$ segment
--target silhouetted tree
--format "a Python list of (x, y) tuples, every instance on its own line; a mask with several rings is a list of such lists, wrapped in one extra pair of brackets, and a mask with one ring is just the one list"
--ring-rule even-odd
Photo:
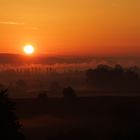
[(7, 93), (7, 90), (4, 90), (0, 92), (0, 139), (7, 140), (23, 140), (25, 139), (22, 133), (20, 132), (21, 126), (17, 117), (14, 112), (15, 106), (15, 104), (9, 100)]
[(75, 91), (72, 87), (66, 87), (68, 88), (64, 88), (63, 91), (63, 95), (65, 99), (75, 99), (77, 97)]
[(115, 67), (113, 68), (110, 67), (105, 65), (100, 65), (96, 67), (98, 68), (92, 69), (90, 69), (86, 71), (86, 73), (87, 81), (88, 85), (96, 87), (97, 89), (108, 90), (128, 91), (136, 91), (136, 92), (140, 91), (140, 78), (138, 74), (130, 69), (126, 70), (120, 65), (115, 65)]
[(48, 99), (47, 91), (43, 90), (41, 91), (40, 91), (37, 98), (41, 101), (47, 101)]
[(111, 75), (110, 76), (111, 72), (111, 68), (105, 65), (98, 65), (100, 66), (96, 66), (98, 67), (94, 69), (90, 69), (86, 71), (87, 80), (88, 84), (97, 88), (104, 88), (102, 89), (108, 88), (109, 85), (110, 87), (110, 82), (112, 82), (107, 79), (109, 79)]

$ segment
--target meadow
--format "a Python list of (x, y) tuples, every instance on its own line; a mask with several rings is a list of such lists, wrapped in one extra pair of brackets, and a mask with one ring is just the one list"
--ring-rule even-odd
[(54, 140), (58, 139), (63, 140), (65, 139), (70, 140), (72, 139), (75, 140), (79, 139), (84, 140), (88, 140), (92, 139), (97, 140), (120, 140), (131, 139), (135, 140), (139, 136), (140, 128), (140, 97), (136, 96), (97, 96), (93, 97), (82, 97), (67, 101), (66, 99), (60, 98), (52, 98), (42, 102), (36, 99), (21, 99), (15, 100), (16, 104), (17, 104), (17, 108), (16, 112), (19, 114), (20, 120), (23, 125), (23, 130), (27, 140)]

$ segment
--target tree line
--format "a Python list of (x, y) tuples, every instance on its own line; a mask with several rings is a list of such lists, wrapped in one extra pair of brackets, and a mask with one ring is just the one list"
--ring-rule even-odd
[(95, 87), (99, 89), (107, 90), (111, 90), (130, 91), (140, 91), (140, 78), (139, 74), (134, 71), (133, 69), (129, 68), (130, 69), (125, 69), (120, 65), (115, 65), (115, 67), (111, 67), (107, 65), (99, 65), (94, 69), (88, 69), (86, 72), (86, 80), (88, 85), (92, 87)]

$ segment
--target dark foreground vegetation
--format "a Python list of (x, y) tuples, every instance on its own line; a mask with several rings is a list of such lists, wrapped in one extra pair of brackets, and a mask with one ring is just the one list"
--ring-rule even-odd
[(28, 140), (136, 140), (140, 139), (140, 97), (119, 97), (104, 96), (100, 97), (92, 97), (69, 99), (71, 100), (65, 99), (54, 98), (44, 101), (33, 99), (26, 100), (24, 99), (14, 101), (17, 103), (17, 112), (20, 117), (23, 124), (24, 130), (25, 135)]
[[(137, 68), (131, 68), (125, 69), (118, 65), (111, 67), (107, 65), (100, 65), (93, 69), (89, 69), (83, 72), (75, 71), (70, 72), (61, 74), (51, 73), (47, 75), (44, 72), (43, 77), (47, 76), (50, 78), (42, 81), (41, 87), (37, 94), (34, 98), (14, 99), (9, 99), (7, 94), (5, 90), (0, 93), (0, 137), (5, 137), (5, 139), (24, 140), (24, 135), (27, 140), (139, 140), (140, 138), (140, 76), (137, 71)], [(20, 96), (27, 91), (23, 89), (28, 89), (28, 90), (34, 86), (36, 87), (39, 84), (31, 85), (29, 86), (30, 81), (26, 82), (24, 78), (23, 80), (17, 80), (16, 86), (12, 83), (10, 84), (11, 92), (15, 91)], [(80, 87), (85, 96), (81, 97), (75, 89)], [(24, 125), (21, 133), (21, 126), (17, 117), (16, 114), (20, 117), (20, 122)], [(35, 83), (42, 79), (40, 74), (37, 81), (33, 80)], [(62, 96), (51, 96), (54, 98), (50, 98), (49, 94), (60, 95)], [(88, 91), (92, 91), (89, 95), (93, 96), (87, 96)], [(16, 103), (16, 110), (15, 105), (10, 101), (12, 100)], [(1, 84), (1, 89), (5, 88)], [(72, 86), (67, 86), (66, 82), (67, 83)], [(57, 76), (57, 81), (56, 81), (55, 76)], [(51, 76), (53, 76), (53, 80), (52, 81)], [(50, 86), (50, 81), (52, 82), (51, 86)], [(31, 78), (34, 75), (30, 75)], [(86, 86), (86, 90), (84, 89)]]
[[(140, 139), (140, 96), (109, 96), (81, 97), (77, 97), (74, 90), (70, 87), (64, 89), (63, 93), (65, 98), (49, 98), (42, 93), (39, 98), (33, 99), (15, 99), (11, 102), (6, 93), (6, 90), (0, 93), (0, 129), (0, 137), (5, 140), (11, 140), (9, 139), (20, 140), (24, 140), (25, 138), (28, 140), (72, 140), (109, 140), (136, 140)], [(17, 114), (20, 118), (20, 121), (23, 126), (22, 132), (21, 130), (21, 126), (17, 117)], [(12, 103), (15, 102), (16, 104), (16, 110), (15, 108), (15, 104)]]
[(21, 132), (21, 126), (19, 122), (18, 118), (15, 113), (15, 104), (9, 99), (7, 94), (7, 90), (4, 90), (0, 92), (0, 139), (3, 140), (12, 140), (10, 139), (17, 140), (25, 140), (25, 138), (23, 134)]

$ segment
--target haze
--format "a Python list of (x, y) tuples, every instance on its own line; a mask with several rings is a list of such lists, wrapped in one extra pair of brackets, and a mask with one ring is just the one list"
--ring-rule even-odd
[(1, 30), (0, 39), (0, 52), (17, 53), (22, 54), (22, 48), (26, 43), (31, 44), (35, 46), (38, 54), (42, 53), (49, 54), (62, 54), (69, 55), (78, 54), (80, 55), (85, 54), (115, 56), (113, 55), (122, 56), (135, 56), (140, 54), (140, 7), (139, 9), (140, 1), (138, 0), (73, 0), (20, 0), (0, 0), (0, 32)]

